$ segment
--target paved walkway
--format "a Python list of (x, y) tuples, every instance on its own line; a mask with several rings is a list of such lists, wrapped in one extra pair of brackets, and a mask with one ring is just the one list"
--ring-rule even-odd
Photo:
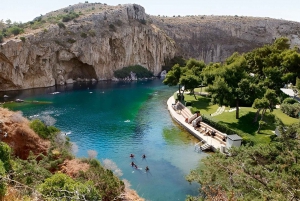
[(173, 119), (179, 123), (182, 126), (189, 132), (201, 141), (203, 141), (211, 145), (214, 151), (219, 150), (220, 150), (222, 144), (217, 140), (213, 138), (210, 136), (204, 135), (204, 133), (202, 133), (194, 129), (194, 128), (192, 125), (185, 122), (185, 117), (184, 117), (180, 114), (179, 114), (172, 108), (172, 104), (176, 103), (175, 102), (175, 100), (173, 96), (172, 96), (167, 100), (168, 109)]

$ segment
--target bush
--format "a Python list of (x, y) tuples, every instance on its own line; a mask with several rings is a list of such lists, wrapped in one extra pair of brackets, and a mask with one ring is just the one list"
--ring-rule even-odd
[(10, 28), (9, 27), (8, 32), (14, 35), (15, 36), (19, 34), (24, 32), (24, 30), (23, 29), (16, 26), (14, 26)]
[(296, 102), (298, 103), (290, 104), (285, 103), (281, 104), (280, 108), (282, 112), (288, 115), (288, 116), (296, 118), (299, 117), (300, 109), (300, 103)]
[(48, 126), (48, 127), (40, 120), (37, 119), (33, 120), (30, 124), (30, 128), (34, 130), (39, 136), (45, 139), (50, 138), (52, 138), (58, 131), (59, 133), (59, 129), (57, 129), (57, 128), (53, 126)]
[[(31, 151), (27, 160), (17, 159), (14, 160), (13, 170), (14, 172), (13, 176), (15, 180), (19, 181), (20, 183), (24, 184), (33, 188), (42, 183), (45, 179), (50, 177), (51, 176), (51, 172), (47, 170), (43, 167), (36, 161), (36, 157)], [(39, 159), (46, 157), (44, 156)]]
[(80, 37), (87, 38), (87, 34), (83, 32), (79, 35), (82, 36)]
[(65, 22), (71, 21), (72, 20), (80, 16), (79, 15), (79, 14), (72, 11), (67, 14), (66, 14), (59, 17), (62, 17), (62, 21)]
[(11, 160), (10, 156), (11, 154), (11, 148), (5, 143), (4, 142), (0, 142), (0, 161), (4, 162), (3, 163), (3, 166), (6, 172), (10, 170), (11, 168)]
[(3, 36), (4, 35), (0, 34), (0, 43), (4, 42), (3, 41)]
[(88, 34), (93, 37), (97, 36), (96, 35), (96, 34), (95, 30), (89, 30)]
[(64, 174), (60, 173), (56, 173), (51, 177), (47, 179), (46, 179), (44, 183), (40, 185), (39, 189), (41, 193), (45, 196), (53, 198), (57, 198), (54, 200), (65, 200), (66, 197), (68, 197), (67, 201), (68, 200), (102, 200), (101, 197), (95, 188), (93, 183), (89, 181), (84, 183), (75, 181), (75, 180)]
[(141, 19), (140, 21), (139, 19), (140, 23), (141, 23), (145, 25), (146, 25), (147, 21), (145, 19)]
[(21, 41), (24, 42), (25, 42), (26, 38), (24, 37), (20, 37)]
[(130, 72), (136, 73), (136, 76), (139, 78), (148, 78), (153, 77), (153, 73), (145, 68), (139, 65), (134, 65), (136, 66), (131, 66), (125, 67), (121, 69), (114, 72), (114, 76), (117, 78), (119, 78), (123, 79), (129, 76), (130, 76)]
[[(7, 185), (5, 181), (1, 179), (0, 182), (0, 200), (2, 200), (4, 195), (5, 195), (6, 191), (6, 187)], [(6, 173), (3, 162), (0, 160), (0, 174), (1, 178), (3, 176), (5, 176), (5, 171)]]
[(75, 39), (69, 38), (67, 40), (68, 43), (75, 43), (77, 41)]
[(287, 98), (283, 100), (283, 104), (293, 104), (298, 102), (294, 99), (289, 97), (290, 98)]
[(109, 24), (109, 28), (110, 30), (115, 32), (116, 31), (116, 27), (112, 24)]
[(89, 162), (90, 166), (89, 170), (85, 172), (81, 172), (81, 175), (78, 177), (81, 179), (91, 181), (95, 184), (94, 186), (99, 192), (102, 198), (102, 200), (113, 200), (121, 194), (124, 190), (125, 184), (121, 181), (120, 181), (118, 177), (114, 175), (112, 171), (107, 169), (103, 168), (97, 160), (93, 159), (92, 158)]
[(59, 28), (64, 28), (65, 30), (66, 27), (64, 23), (60, 22), (58, 24)]
[(300, 89), (300, 78), (296, 78), (296, 86), (299, 91)]

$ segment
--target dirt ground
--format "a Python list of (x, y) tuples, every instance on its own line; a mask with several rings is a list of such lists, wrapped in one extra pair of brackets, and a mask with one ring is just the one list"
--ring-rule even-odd
[(14, 154), (18, 157), (22, 159), (26, 159), (31, 151), (36, 155), (41, 153), (46, 154), (48, 149), (50, 145), (50, 142), (39, 137), (29, 126), (29, 121), (23, 117), (21, 112), (13, 112), (6, 109), (0, 107), (0, 140), (8, 144), (12, 149)]

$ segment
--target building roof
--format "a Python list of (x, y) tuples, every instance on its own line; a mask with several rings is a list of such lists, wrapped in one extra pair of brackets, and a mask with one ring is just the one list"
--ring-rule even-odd
[(291, 89), (282, 88), (280, 89), (283, 93), (287, 94), (287, 95), (292, 97), (296, 95), (295, 94), (293, 90)]
[(232, 135), (227, 135), (227, 138), (231, 139), (233, 141), (237, 141), (242, 140), (242, 138), (236, 134)]

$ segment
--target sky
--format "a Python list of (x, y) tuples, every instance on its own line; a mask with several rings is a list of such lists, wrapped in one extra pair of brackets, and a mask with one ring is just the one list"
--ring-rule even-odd
[[(282, 19), (300, 22), (300, 0), (107, 0), (105, 1), (89, 1), (89, 3), (99, 2), (102, 3), (106, 3), (109, 5), (114, 5), (132, 3), (138, 4), (144, 7), (147, 14), (156, 15), (165, 15), (169, 16), (178, 15), (184, 16), (185, 15), (230, 15), (262, 17), (269, 17), (278, 19)], [(45, 13), (85, 1), (73, 0), (12, 0), (6, 1), (2, 0), (1, 4), (0, 19), (6, 20), (9, 19), (13, 22), (26, 22), (32, 20), (41, 14)]]

